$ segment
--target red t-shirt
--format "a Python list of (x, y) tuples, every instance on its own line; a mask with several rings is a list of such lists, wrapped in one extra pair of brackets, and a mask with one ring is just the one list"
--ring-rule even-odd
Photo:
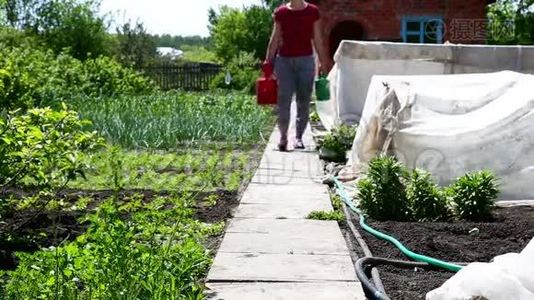
[(312, 41), (315, 22), (320, 19), (319, 11), (317, 6), (308, 3), (304, 9), (298, 10), (291, 10), (284, 4), (277, 8), (274, 13), (274, 20), (281, 26), (282, 38), (282, 43), (279, 50), (279, 55), (286, 57), (307, 56), (313, 54)]

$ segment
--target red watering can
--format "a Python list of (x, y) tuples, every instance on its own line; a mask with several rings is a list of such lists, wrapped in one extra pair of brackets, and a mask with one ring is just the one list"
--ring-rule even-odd
[(258, 105), (273, 105), (277, 104), (277, 92), (278, 88), (276, 79), (272, 78), (274, 67), (271, 62), (264, 62), (261, 67), (262, 71), (262, 76), (256, 80), (256, 96)]

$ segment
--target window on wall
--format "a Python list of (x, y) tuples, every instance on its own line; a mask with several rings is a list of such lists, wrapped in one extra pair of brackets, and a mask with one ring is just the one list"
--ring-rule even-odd
[(443, 21), (441, 17), (420, 16), (418, 17), (404, 17), (402, 23), (402, 37), (404, 42), (409, 43), (443, 43), (443, 35), (444, 25)]

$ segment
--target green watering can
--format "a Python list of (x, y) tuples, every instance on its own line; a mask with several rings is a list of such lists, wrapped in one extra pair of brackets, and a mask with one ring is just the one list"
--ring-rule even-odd
[(325, 101), (330, 100), (329, 80), (327, 78), (325, 74), (321, 74), (315, 81), (315, 85), (316, 99), (319, 101)]

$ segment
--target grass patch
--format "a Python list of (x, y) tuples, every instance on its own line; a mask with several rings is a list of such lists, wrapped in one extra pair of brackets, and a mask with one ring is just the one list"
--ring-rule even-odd
[(145, 96), (135, 96), (131, 97), (121, 96), (115, 98), (83, 99), (75, 101), (74, 106), (80, 113), (81, 117), (93, 121), (93, 128), (99, 132), (113, 144), (128, 148), (173, 149), (190, 144), (220, 143), (245, 144), (256, 144), (264, 140), (263, 135), (272, 129), (273, 114), (271, 110), (257, 105), (252, 96), (234, 92), (192, 93), (179, 92), (168, 92)]
[(307, 217), (307, 219), (320, 220), (328, 220), (341, 222), (345, 221), (345, 215), (342, 208), (342, 200), (337, 194), (331, 193), (330, 196), (331, 202), (334, 209), (333, 211), (314, 211), (310, 213)]
[(320, 220), (329, 220), (341, 222), (345, 220), (345, 216), (344, 216), (343, 212), (337, 211), (312, 211), (307, 217), (307, 219)]
[(104, 190), (119, 187), (123, 189), (148, 189), (156, 191), (193, 190), (208, 190), (222, 189), (232, 191), (237, 190), (241, 185), (242, 181), (252, 177), (251, 167), (253, 152), (226, 151), (196, 151), (168, 153), (157, 151), (131, 151), (123, 150), (113, 151), (108, 149), (96, 154), (88, 155), (84, 158), (86, 163), (92, 167), (86, 172), (85, 178), (79, 178), (69, 184), (69, 188), (87, 190)]

